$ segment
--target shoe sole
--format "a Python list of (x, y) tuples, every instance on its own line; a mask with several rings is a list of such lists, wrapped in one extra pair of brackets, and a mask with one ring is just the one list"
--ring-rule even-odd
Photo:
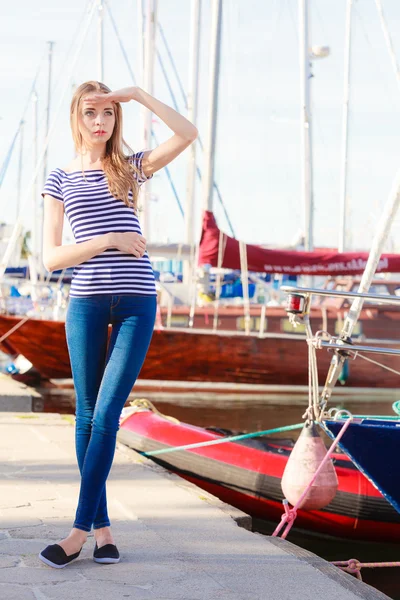
[(39, 556), (40, 560), (49, 566), (55, 568), (63, 568), (67, 566), (79, 558), (80, 557), (77, 557), (66, 563), (61, 565), (54, 563), (49, 560), (41, 554), (37, 555)]
[(120, 560), (120, 558), (99, 558), (93, 557), (93, 560), (98, 563), (106, 564), (111, 563), (109, 564), (118, 563)]

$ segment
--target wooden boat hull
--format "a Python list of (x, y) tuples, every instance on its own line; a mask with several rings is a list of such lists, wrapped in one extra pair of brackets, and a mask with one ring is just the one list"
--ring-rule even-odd
[[(279, 523), (283, 510), (282, 501), (281, 480), (286, 463), (291, 450), (270, 439), (266, 442), (259, 439), (245, 443), (229, 442), (208, 447), (176, 451), (151, 457), (157, 463), (172, 471), (253, 517)], [(338, 537), (376, 541), (398, 541), (400, 532), (400, 515), (345, 455), (335, 455), (335, 465), (339, 482), (338, 493), (332, 502), (320, 511), (299, 511), (295, 526), (311, 531)], [(134, 413), (121, 420), (118, 436), (119, 441), (138, 451), (146, 452), (221, 438), (217, 433), (183, 423), (174, 423), (147, 410)]]
[[(140, 374), (141, 379), (197, 382), (227, 382), (268, 385), (308, 385), (308, 365), (307, 344), (302, 336), (278, 334), (272, 334), (266, 337), (248, 336), (235, 333), (214, 333), (203, 330), (190, 330), (162, 329), (155, 330), (146, 359)], [(30, 319), (12, 333), (8, 338), (16, 350), (27, 358), (44, 378), (71, 378), (71, 370), (65, 333), (65, 322)], [(349, 374), (346, 385), (367, 388), (394, 388), (398, 386), (398, 375), (361, 359), (349, 362)], [(323, 350), (318, 353), (319, 370), (321, 381), (325, 380), (331, 357), (329, 353)], [(0, 315), (0, 336), (5, 334), (20, 321), (20, 317)], [(398, 369), (400, 360), (395, 356), (386, 356), (381, 361), (394, 369)]]
[[(371, 305), (362, 310), (353, 337), (362, 337), (370, 339), (393, 339), (394, 332), (400, 325), (400, 307), (384, 305)], [(320, 308), (311, 307), (310, 319), (315, 330), (323, 329), (333, 333), (340, 333), (349, 306), (343, 308), (327, 306), (323, 314)], [(277, 334), (288, 333), (300, 334), (304, 333), (304, 326), (293, 327), (288, 319), (286, 310), (282, 306), (272, 307), (266, 309), (264, 332)], [(244, 332), (245, 322), (242, 306), (221, 306), (218, 311), (218, 330)], [(196, 312), (194, 316), (193, 328), (212, 330), (214, 321), (214, 308), (210, 306), (196, 307)], [(189, 306), (173, 306), (170, 321), (171, 328), (187, 328), (189, 324)], [(261, 305), (251, 305), (249, 311), (249, 328), (252, 333), (259, 334), (261, 309)], [(167, 308), (160, 308), (161, 323), (164, 327), (168, 326), (168, 312)]]

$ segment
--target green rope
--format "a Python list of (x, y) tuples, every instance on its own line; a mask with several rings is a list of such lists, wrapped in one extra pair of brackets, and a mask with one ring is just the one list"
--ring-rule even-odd
[[(397, 421), (399, 420), (400, 412), (400, 401), (396, 401), (392, 404), (392, 408), (396, 415), (397, 416), (387, 415), (370, 415), (372, 414), (364, 415), (353, 415), (354, 418), (365, 419), (385, 420), (392, 421)], [(345, 414), (342, 418), (348, 418)]]
[(183, 450), (208, 446), (234, 441), (267, 435), (303, 428), (305, 423), (300, 423), (294, 425), (286, 426), (268, 430), (233, 436), (230, 436), (219, 439), (173, 447), (164, 449), (147, 452), (139, 452), (143, 455), (149, 457), (161, 454)]
[(373, 415), (369, 414), (367, 415), (353, 415), (354, 418), (376, 420), (378, 420), (399, 421), (399, 416), (393, 416), (377, 415)]

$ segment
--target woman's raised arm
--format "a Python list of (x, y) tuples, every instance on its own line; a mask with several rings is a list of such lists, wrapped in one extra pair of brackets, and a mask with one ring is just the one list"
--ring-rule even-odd
[(189, 120), (169, 106), (158, 100), (140, 88), (138, 87), (129, 87), (105, 94), (101, 93), (94, 93), (89, 95), (85, 98), (85, 102), (103, 102), (106, 100), (117, 102), (126, 102), (133, 100), (143, 105), (151, 111), (158, 117), (174, 132), (173, 136), (153, 149), (144, 152), (142, 163), (144, 173), (148, 177), (160, 169), (167, 165), (174, 159), (196, 139), (198, 135), (198, 130)]

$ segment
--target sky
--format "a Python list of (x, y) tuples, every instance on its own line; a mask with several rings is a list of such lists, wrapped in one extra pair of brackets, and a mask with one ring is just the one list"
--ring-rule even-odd
[[(301, 125), (298, 0), (223, 0), (223, 15), (215, 177), (236, 237), (250, 243), (287, 247), (303, 228), (300, 131)], [(30, 187), (34, 166), (32, 103), (29, 99), (36, 72), (39, 122), (38, 153), (43, 147), (47, 84), (47, 41), (54, 41), (50, 122), (55, 129), (49, 146), (47, 172), (57, 167), (64, 168), (74, 156), (69, 121), (69, 106), (73, 86), (99, 77), (97, 65), (96, 18), (91, 24), (81, 52), (77, 55), (79, 34), (87, 18), (87, 1), (20, 0), (17, 4), (0, 0), (0, 165), (4, 164), (21, 119), (24, 115), (22, 197), (26, 199), (22, 210), (24, 227), (30, 230), (34, 212), (35, 198), (39, 198), (44, 176), (39, 176), (36, 190)], [(347, 167), (348, 207), (347, 249), (368, 249), (400, 163), (400, 88), (385, 42), (375, 0), (353, 0), (348, 162)], [(312, 103), (314, 223), (314, 245), (334, 247), (338, 245), (342, 144), (345, 15), (347, 0), (310, 0), (310, 45), (330, 46), (330, 56), (312, 63)], [(191, 0), (159, 0), (158, 18), (185, 92), (188, 86)], [(164, 169), (156, 174), (151, 183), (151, 220), (150, 237), (152, 242), (184, 242), (184, 222)], [(137, 21), (137, 0), (109, 0), (110, 9), (134, 74), (138, 72), (139, 27)], [(198, 130), (201, 141), (205, 142), (209, 104), (209, 82), (210, 0), (202, 0)], [(105, 50), (104, 82), (113, 90), (134, 85), (109, 16), (106, 11), (104, 24)], [(179, 112), (185, 114), (185, 102), (159, 31), (156, 46), (169, 80), (168, 86), (160, 62), (155, 63), (154, 96), (173, 107), (172, 89)], [(15, 145), (0, 191), (0, 221), (14, 223), (17, 213), (19, 144)], [(125, 141), (136, 151), (141, 150), (140, 106), (133, 101), (123, 105)], [(400, 63), (400, 1), (381, 0), (397, 59)], [(169, 166), (181, 204), (185, 205), (188, 154), (187, 150)], [(395, 220), (386, 250), (400, 251), (400, 217)], [(196, 191), (196, 231), (199, 235), (204, 191), (198, 180)], [(231, 233), (218, 199), (214, 194), (214, 212), (222, 230)], [(172, 132), (155, 116), (153, 129), (159, 142), (167, 138)], [(198, 142), (198, 167), (204, 171), (203, 155)], [(68, 225), (65, 221), (64, 240), (74, 241)]]

